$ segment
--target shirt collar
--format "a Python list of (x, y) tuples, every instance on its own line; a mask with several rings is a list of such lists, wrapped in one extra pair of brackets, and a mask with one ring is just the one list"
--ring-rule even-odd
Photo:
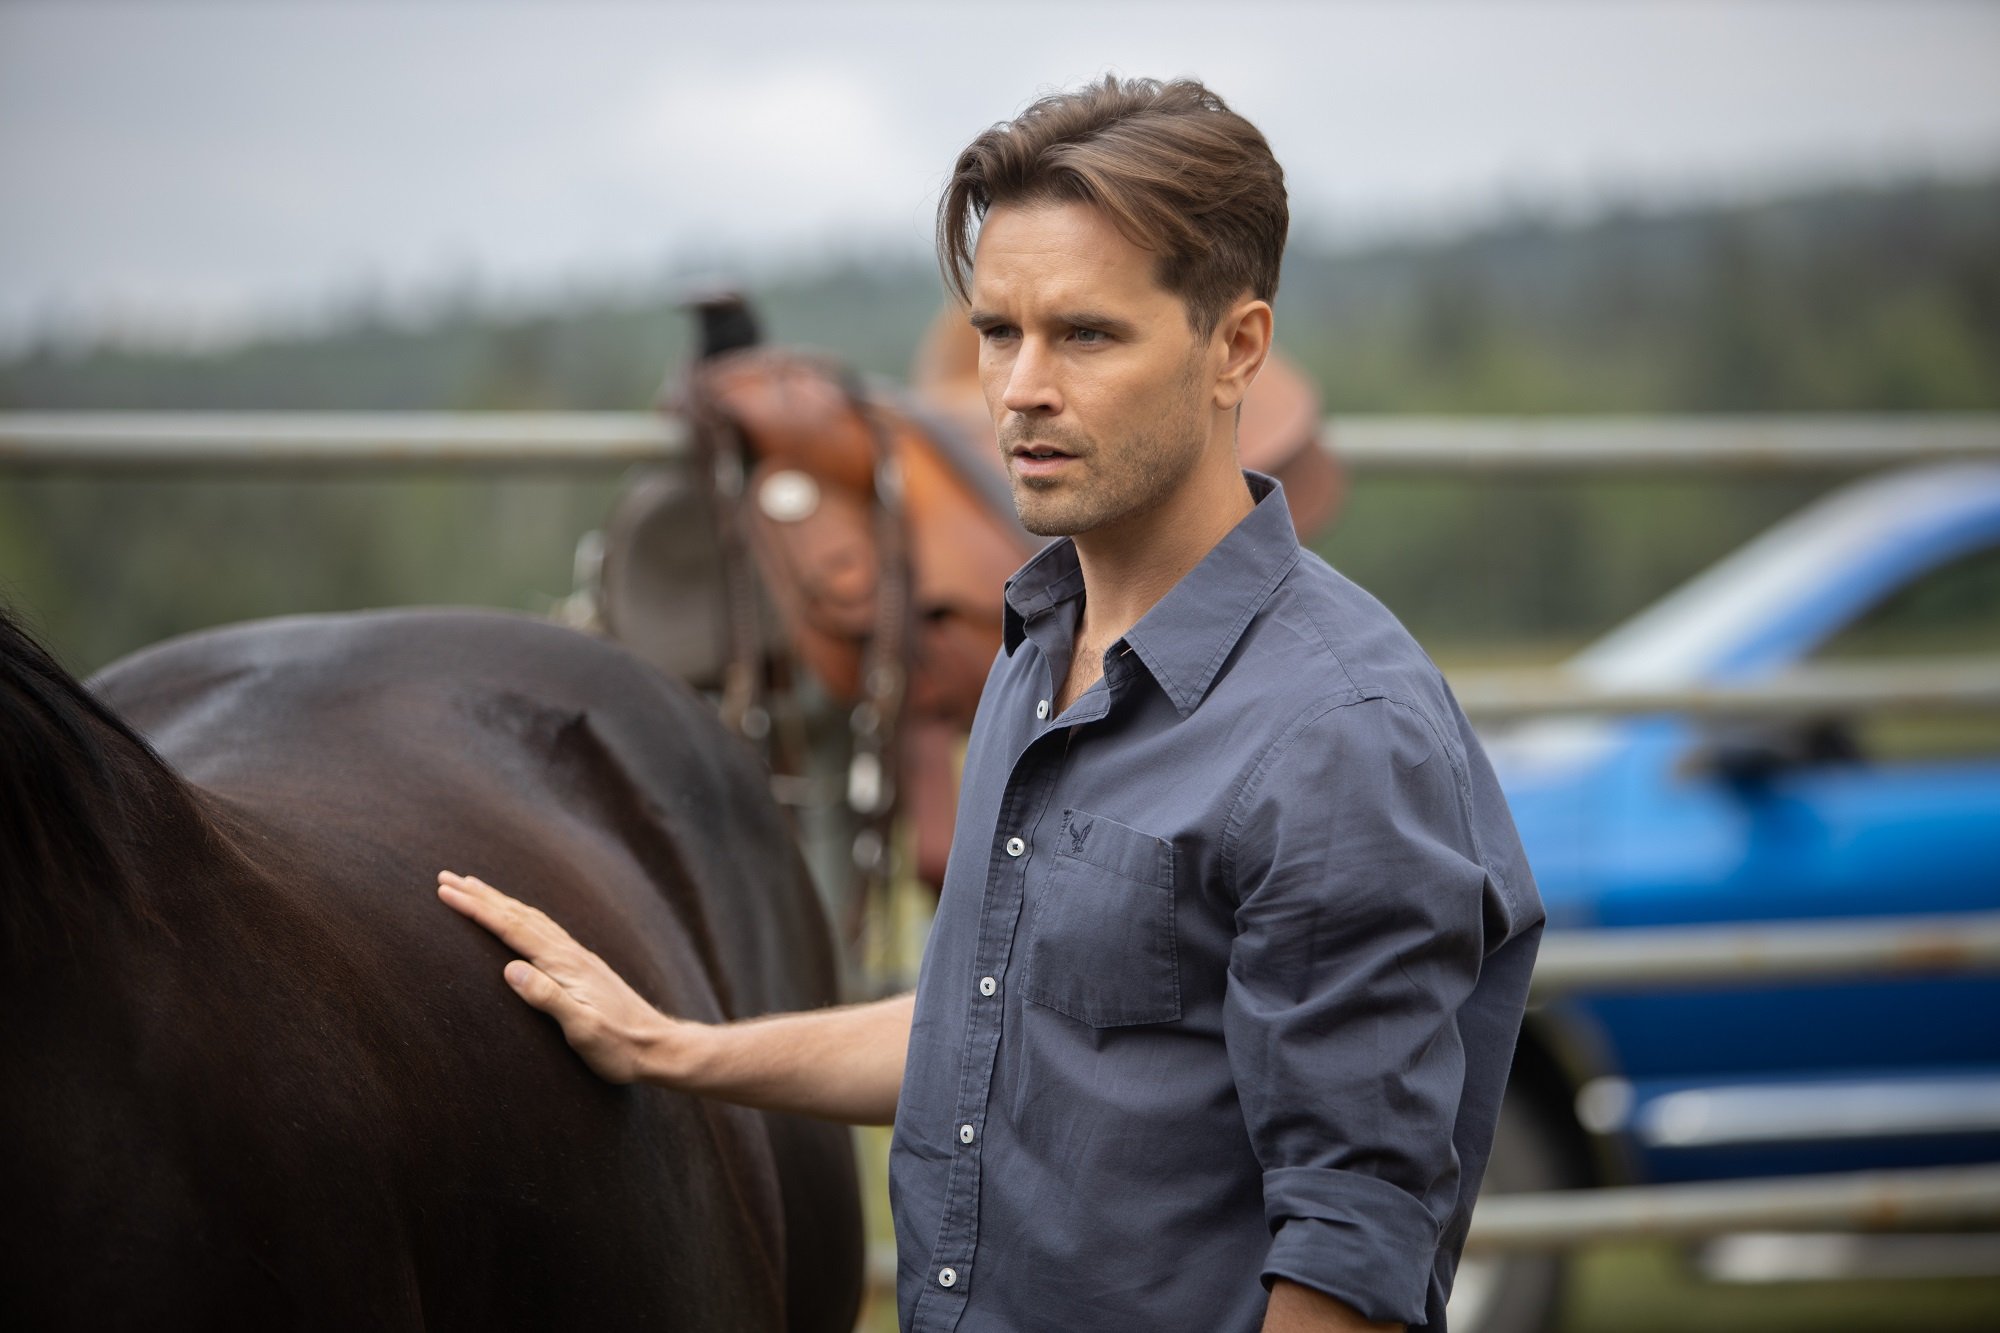
[[(1299, 558), (1300, 546), (1281, 484), (1271, 477), (1247, 469), (1244, 473), (1255, 507), (1120, 640), (1138, 657), (1182, 716), (1189, 715), (1205, 696), (1221, 666), (1252, 619)], [(1023, 639), (1028, 621), (1083, 593), (1083, 579), (1071, 539), (1056, 540), (1026, 563), (1005, 586), (1004, 649), (1011, 657)]]

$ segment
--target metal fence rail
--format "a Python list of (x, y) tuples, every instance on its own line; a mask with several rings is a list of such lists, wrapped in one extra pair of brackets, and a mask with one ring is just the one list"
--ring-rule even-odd
[(1450, 677), (1454, 691), (1469, 719), (1490, 723), (1560, 715), (1628, 715), (1669, 713), (1708, 718), (1753, 717), (1781, 720), (1850, 712), (1938, 713), (2000, 709), (2000, 657), (1910, 660), (1889, 664), (1826, 665), (1795, 669), (1781, 676), (1756, 683), (1658, 689), (1602, 689), (1558, 670), (1522, 671), (1453, 671)]
[(1407, 471), (1612, 472), (1705, 471), (1767, 472), (1858, 469), (1950, 458), (2000, 458), (2000, 414), (1929, 414), (1897, 416), (1808, 415), (1491, 418), (1390, 415), (1330, 418), (1325, 427), (1335, 452), (1358, 469)]
[(1536, 1000), (1578, 990), (1630, 991), (1733, 984), (1750, 985), (1835, 979), (1934, 976), (2000, 971), (2000, 912), (1945, 915), (1764, 923), (1698, 928), (1647, 927), (1618, 930), (1553, 930), (1545, 935), (1537, 958), (1531, 993)]
[[(106, 470), (202, 467), (238, 468), (589, 467), (674, 459), (685, 454), (685, 432), (678, 421), (650, 413), (61, 412), (0, 414), (0, 467)], [(1336, 416), (1325, 421), (1323, 437), (1344, 462), (1364, 472), (1525, 472), (1798, 471), (1851, 470), (1946, 458), (2000, 459), (2000, 414), (1924, 414), (1907, 416), (1456, 417)]]
[(1616, 1187), (1550, 1193), (1482, 1195), (1476, 1205), (1466, 1246), (1467, 1254), (1507, 1251), (1565, 1251), (1591, 1244), (1652, 1239), (1688, 1239), (1759, 1230), (1841, 1232), (1991, 1225), (2000, 1221), (2000, 1164), (1888, 1172), (1869, 1172), (1679, 1185)]
[(89, 471), (208, 468), (237, 470), (480, 467), (587, 468), (676, 459), (685, 453), (685, 430), (678, 420), (649, 413), (585, 412), (561, 413), (491, 412), (470, 413), (244, 412), (177, 413), (79, 412), (0, 414), (0, 467)]

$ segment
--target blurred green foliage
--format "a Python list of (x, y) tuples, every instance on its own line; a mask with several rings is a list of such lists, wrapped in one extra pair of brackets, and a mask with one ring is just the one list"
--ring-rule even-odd
[(571, 588), (571, 553), (578, 535), (602, 521), (616, 489), (611, 479), (409, 477), (360, 479), (10, 477), (0, 473), (0, 600), (21, 612), (71, 669), (84, 673), (149, 642), (201, 627), (272, 615), (404, 604), (483, 604), (544, 613)]
[[(1340, 252), (1294, 243), (1279, 300), (1281, 338), (1337, 412), (1515, 413), (2000, 410), (2000, 181), (1824, 192), (1771, 202), (1652, 215), (1613, 213), (1583, 226), (1519, 220), (1461, 237)], [(410, 602), (470, 602), (541, 610), (568, 589), (573, 542), (605, 514), (613, 478), (473, 475), (371, 480), (173, 476), (96, 479), (0, 472), (0, 597), (27, 609), (69, 663), (83, 670), (168, 633), (254, 615)], [(1390, 603), (1441, 658), (1546, 657), (1581, 642), (1839, 479), (1585, 481), (1359, 478), (1322, 552)], [(332, 330), (204, 351), (47, 345), (0, 365), (0, 409), (630, 409), (643, 407), (687, 351), (688, 326), (671, 293), (658, 285), (531, 314), (489, 312), (456, 298), (421, 320), (395, 320), (362, 303)], [(865, 370), (899, 376), (940, 297), (937, 276), (926, 264), (853, 261), (775, 277), (752, 287), (769, 337), (826, 348)]]
[(1840, 476), (1516, 477), (1363, 476), (1356, 478), (1339, 518), (1313, 545), (1338, 569), (1384, 599), (1439, 662), (1530, 665), (1557, 659), (1663, 594), (1818, 494), (1840, 483)]

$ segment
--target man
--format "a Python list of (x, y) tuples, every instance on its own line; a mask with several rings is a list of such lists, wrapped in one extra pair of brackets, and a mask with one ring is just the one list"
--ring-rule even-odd
[(1009, 581), (1005, 633), (970, 739), (951, 862), (915, 996), (713, 1028), (662, 1017), (545, 918), (473, 880), (444, 874), (441, 896), (524, 953), (505, 974), (600, 1073), (852, 1122), (895, 1121), (891, 1168), (903, 1324), (911, 1329), (1349, 1329), (1441, 1324), (1524, 1005), (1542, 911), (1498, 787), (1437, 671), (1383, 607), (1298, 546), (1281, 490), (1235, 464), (1235, 414), (1267, 353), (1287, 212), (1281, 172), (1260, 133), (1197, 83), (1107, 80), (1039, 102), (966, 148), (939, 209), (941, 259), (981, 338), (980, 373), (1024, 524), (1056, 541)]

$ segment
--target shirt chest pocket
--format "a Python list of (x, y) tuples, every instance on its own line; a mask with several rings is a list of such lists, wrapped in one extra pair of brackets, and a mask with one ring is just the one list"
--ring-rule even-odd
[(1173, 849), (1172, 844), (1088, 811), (1063, 810), (1051, 867), (1031, 911), (1026, 949), (1025, 999), (1098, 1027), (1173, 1022), (1181, 1016), (1175, 916)]

